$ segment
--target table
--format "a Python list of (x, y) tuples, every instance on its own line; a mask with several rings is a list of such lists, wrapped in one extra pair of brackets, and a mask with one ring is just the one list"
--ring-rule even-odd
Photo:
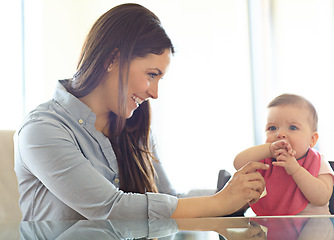
[(167, 219), (145, 220), (136, 221), (134, 220), (92, 220), (70, 221), (57, 221), (53, 222), (49, 221), (35, 222), (24, 221), (17, 223), (0, 223), (0, 239), (20, 239), (24, 240), (37, 239), (69, 239), (73, 240), (80, 239), (90, 239), (94, 240), (103, 239), (154, 239), (189, 240), (210, 239), (220, 240), (227, 239), (231, 240), (254, 239), (268, 239), (272, 240), (277, 239), (283, 240), (298, 239), (308, 239), (313, 240), (334, 239), (334, 216), (287, 216), (285, 217), (250, 217), (211, 218), (189, 219)]

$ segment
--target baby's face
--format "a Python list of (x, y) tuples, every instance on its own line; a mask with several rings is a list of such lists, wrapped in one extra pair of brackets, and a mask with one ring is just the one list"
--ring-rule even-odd
[(269, 108), (267, 123), (266, 127), (267, 143), (271, 143), (280, 140), (284, 139), (289, 142), (292, 147), (296, 152), (295, 158), (298, 159), (305, 155), (309, 147), (313, 147), (316, 143), (318, 136), (316, 132), (311, 128), (312, 124), (311, 116), (309, 110), (305, 107), (296, 106), (292, 105), (284, 105), (282, 106), (277, 106)]

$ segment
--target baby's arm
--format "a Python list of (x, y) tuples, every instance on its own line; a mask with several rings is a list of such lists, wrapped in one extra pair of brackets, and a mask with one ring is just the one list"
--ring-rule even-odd
[(333, 177), (329, 174), (322, 174), (317, 177), (315, 177), (299, 164), (295, 158), (286, 152), (286, 150), (278, 150), (276, 154), (280, 154), (277, 158), (277, 162), (273, 162), (273, 165), (277, 166), (284, 167), (287, 173), (292, 176), (297, 185), (303, 194), (309, 202), (317, 206), (322, 206), (327, 204), (332, 194), (333, 188)]
[(328, 203), (333, 191), (333, 179), (332, 175), (328, 174), (322, 174), (317, 177), (312, 176), (304, 167), (300, 167), (292, 176), (297, 185), (300, 189), (305, 197), (307, 198), (309, 202), (317, 206), (323, 206)]
[(260, 161), (267, 158), (275, 158), (277, 155), (276, 151), (280, 150), (281, 149), (285, 149), (289, 154), (294, 155), (295, 154), (290, 145), (284, 140), (280, 140), (272, 143), (267, 143), (249, 148), (241, 152), (235, 157), (234, 164), (235, 169), (237, 170), (239, 169), (249, 162), (253, 162)]
[(272, 155), (270, 149), (270, 143), (267, 143), (265, 144), (254, 146), (245, 150), (241, 152), (235, 157), (234, 162), (234, 166), (236, 170), (238, 170), (243, 167), (243, 166), (249, 162), (253, 162), (260, 161), (266, 158), (270, 158)]

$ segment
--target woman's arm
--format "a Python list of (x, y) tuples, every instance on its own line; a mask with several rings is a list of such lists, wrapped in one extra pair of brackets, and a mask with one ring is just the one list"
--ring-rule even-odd
[(235, 169), (239, 170), (242, 167), (249, 162), (257, 162), (263, 160), (263, 159), (271, 157), (270, 145), (272, 145), (270, 143), (266, 143), (266, 144), (259, 145), (251, 147), (241, 152), (235, 157), (234, 161), (234, 165)]
[[(72, 211), (74, 210), (83, 216), (88, 219), (127, 218), (146, 219), (151, 213), (158, 217), (170, 217), (177, 204), (177, 198), (168, 195), (148, 193), (146, 194), (138, 194), (126, 193), (120, 190), (112, 183), (112, 179), (106, 178), (110, 175), (105, 176), (100, 173), (97, 168), (102, 168), (106, 171), (112, 172), (107, 165), (103, 165), (103, 159), (100, 159), (102, 163), (92, 162), (89, 159), (101, 154), (92, 150), (90, 154), (86, 151), (96, 140), (89, 141), (78, 133), (74, 136), (72, 132), (60, 123), (53, 120), (47, 121), (37, 121), (26, 125), (20, 132), (17, 143), (16, 160), (16, 169), (23, 193), (26, 207), (34, 200), (34, 209), (28, 212), (36, 212), (31, 218), (35, 218), (37, 214), (46, 212), (45, 206), (50, 203), (53, 207), (46, 216), (40, 218), (54, 219), (63, 218), (62, 211), (69, 215), (66, 206)], [(34, 188), (42, 188), (42, 194), (34, 194)], [(76, 138), (80, 141), (88, 141), (86, 145), (78, 145)], [(38, 186), (32, 185), (36, 182), (40, 182)], [(84, 155), (81, 148), (86, 148)]]
[(259, 162), (253, 162), (246, 165), (236, 173), (228, 183), (227, 186), (213, 196), (178, 199), (178, 203), (176, 209), (172, 215), (172, 218), (183, 218), (206, 217), (212, 217), (228, 215), (238, 210), (249, 202), (253, 203), (257, 201), (264, 189), (265, 183), (261, 174), (255, 171), (258, 169), (262, 169), (267, 170), (269, 166)]
[[(254, 171), (259, 168), (267, 169), (266, 165), (259, 163), (249, 164), (235, 174), (226, 187), (218, 193), (210, 197), (203, 197), (183, 199), (178, 199), (169, 195), (152, 193), (140, 194), (125, 193), (116, 188), (109, 180), (101, 174), (83, 154), (70, 130), (56, 121), (38, 121), (28, 124), (20, 131), (17, 142), (16, 161), (21, 164), (16, 166), (21, 182), (26, 178), (38, 180), (45, 194), (58, 197), (52, 202), (47, 204), (54, 204), (53, 211), (62, 213), (58, 209), (66, 210), (65, 205), (89, 219), (124, 218), (142, 218), (153, 217), (157, 218), (166, 217), (189, 217), (222, 216), (234, 212), (239, 209), (249, 201), (256, 201), (259, 197), (264, 188), (264, 181), (262, 176)], [(43, 196), (37, 200), (42, 204), (33, 207), (36, 212), (45, 212)], [(30, 188), (20, 189), (26, 193)], [(50, 214), (44, 218), (54, 219)], [(37, 201), (30, 198), (25, 201)], [(52, 195), (47, 192), (52, 191)]]

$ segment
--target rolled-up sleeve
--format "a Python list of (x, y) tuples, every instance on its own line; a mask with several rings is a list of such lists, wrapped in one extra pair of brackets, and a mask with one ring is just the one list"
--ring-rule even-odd
[(170, 218), (174, 211), (175, 211), (177, 204), (178, 201), (176, 197), (165, 194), (150, 193), (146, 193), (148, 197), (148, 217), (151, 218)]

